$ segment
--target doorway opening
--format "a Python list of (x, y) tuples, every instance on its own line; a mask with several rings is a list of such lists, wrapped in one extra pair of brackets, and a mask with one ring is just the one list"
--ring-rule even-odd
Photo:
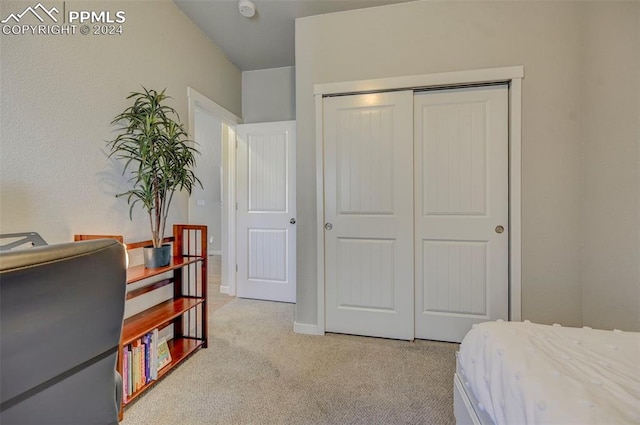
[(215, 287), (211, 294), (220, 293), (235, 296), (235, 201), (235, 127), (242, 122), (240, 118), (192, 88), (188, 87), (189, 132), (201, 154), (196, 165), (196, 173), (203, 184), (203, 188), (194, 188), (189, 200), (189, 222), (208, 225), (208, 253), (211, 264), (210, 269), (210, 280)]

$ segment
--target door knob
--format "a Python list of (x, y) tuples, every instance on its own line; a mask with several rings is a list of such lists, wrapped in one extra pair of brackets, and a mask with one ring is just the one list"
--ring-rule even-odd
[(291, 218), (289, 221), (290, 224), (295, 224), (296, 222), (295, 218)]
[(324, 227), (325, 227), (326, 230), (332, 230), (332, 224), (330, 223), (326, 223)]
[(501, 225), (497, 225), (495, 229), (496, 233), (500, 234), (504, 232), (504, 227)]

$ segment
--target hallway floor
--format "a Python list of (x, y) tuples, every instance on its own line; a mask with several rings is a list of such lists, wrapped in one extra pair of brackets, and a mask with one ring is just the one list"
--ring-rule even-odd
[(210, 255), (208, 258), (208, 285), (207, 287), (208, 295), (209, 313), (216, 311), (235, 298), (235, 297), (220, 293), (221, 279), (221, 255)]

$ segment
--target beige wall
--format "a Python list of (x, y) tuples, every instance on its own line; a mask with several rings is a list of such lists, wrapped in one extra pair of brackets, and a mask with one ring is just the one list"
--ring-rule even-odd
[[(119, 174), (120, 166), (106, 158), (104, 141), (114, 137), (109, 122), (128, 105), (125, 99), (129, 92), (140, 90), (142, 85), (148, 88), (167, 89), (183, 123), (187, 125), (187, 86), (191, 86), (237, 115), (241, 114), (241, 73), (203, 33), (168, 0), (134, 2), (66, 2), (66, 9), (93, 10), (97, 8), (126, 11), (123, 35), (104, 36), (88, 35), (60, 36), (0, 35), (1, 60), (0, 175), (0, 232), (37, 231), (50, 243), (69, 241), (74, 233), (97, 233), (124, 234), (126, 240), (149, 239), (148, 219), (140, 209), (134, 210), (134, 222), (129, 220), (126, 199), (115, 199), (114, 194), (122, 190), (123, 179)], [(174, 199), (170, 222), (187, 222), (187, 196)], [(3, 18), (11, 12), (21, 12), (28, 3), (3, 1), (0, 10)]]
[(640, 84), (640, 3), (616, 3), (610, 4), (590, 3), (584, 8), (583, 127), (583, 232), (584, 236), (582, 266), (584, 304), (583, 315), (585, 325), (608, 329), (615, 328), (640, 331)]
[(295, 67), (283, 67), (270, 69), (246, 71), (242, 72), (242, 115), (243, 123), (253, 123), (295, 120)]
[[(580, 325), (583, 319), (581, 246), (583, 241), (582, 210), (582, 94), (583, 49), (583, 20), (584, 2), (412, 2), (411, 3), (305, 18), (296, 21), (296, 95), (298, 131), (297, 197), (299, 222), (298, 233), (298, 286), (297, 323), (317, 324), (316, 235), (315, 167), (315, 128), (313, 84), (516, 65), (524, 65), (522, 136), (522, 317), (545, 323), (559, 322), (568, 325)], [(637, 41), (621, 50), (638, 49)], [(627, 223), (632, 226), (638, 235), (638, 223)], [(622, 159), (617, 155), (611, 165)], [(604, 164), (599, 172), (607, 172)]]

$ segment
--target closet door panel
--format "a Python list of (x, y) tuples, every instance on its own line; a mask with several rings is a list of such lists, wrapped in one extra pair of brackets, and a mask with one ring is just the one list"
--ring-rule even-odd
[(414, 110), (415, 228), (416, 287), (415, 308), (416, 338), (432, 339), (459, 342), (474, 323), (508, 317), (508, 106), (506, 85), (416, 93)]
[(413, 339), (413, 181), (412, 92), (386, 93), (324, 98), (324, 133), (325, 243), (325, 327), (326, 331), (402, 339)]

